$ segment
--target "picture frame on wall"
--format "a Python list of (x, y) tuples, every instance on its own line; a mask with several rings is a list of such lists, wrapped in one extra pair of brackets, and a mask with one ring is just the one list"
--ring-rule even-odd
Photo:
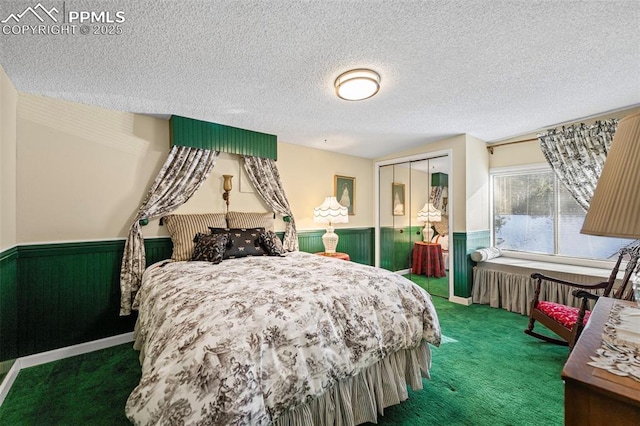
[(394, 216), (401, 216), (405, 215), (405, 184), (393, 182), (392, 185), (392, 207)]
[(351, 177), (338, 175), (334, 175), (334, 195), (339, 203), (343, 206), (348, 208), (348, 215), (355, 215), (356, 188), (355, 177)]

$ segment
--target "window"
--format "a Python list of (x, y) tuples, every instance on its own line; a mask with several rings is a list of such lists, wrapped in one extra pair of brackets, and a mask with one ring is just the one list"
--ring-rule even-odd
[(634, 240), (608, 237), (599, 237), (579, 234), (586, 214), (555, 176), (554, 172), (548, 167), (507, 171), (492, 173), (493, 217), (493, 244), (502, 249), (509, 250), (581, 258), (608, 260), (615, 259), (620, 248), (630, 244)]

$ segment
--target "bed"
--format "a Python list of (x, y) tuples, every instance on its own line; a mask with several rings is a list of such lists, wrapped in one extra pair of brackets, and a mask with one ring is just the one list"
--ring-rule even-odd
[(422, 390), (422, 377), (428, 378), (431, 361), (430, 345), (439, 346), (441, 336), (438, 318), (429, 294), (405, 278), (382, 269), (302, 252), (291, 252), (281, 256), (249, 256), (215, 263), (203, 261), (161, 261), (146, 268), (134, 305), (139, 312), (135, 330), (135, 348), (140, 350), (142, 373), (139, 384), (131, 393), (126, 404), (126, 415), (134, 424), (174, 424), (295, 425), (356, 424), (375, 421), (385, 408), (408, 398), (407, 385)]

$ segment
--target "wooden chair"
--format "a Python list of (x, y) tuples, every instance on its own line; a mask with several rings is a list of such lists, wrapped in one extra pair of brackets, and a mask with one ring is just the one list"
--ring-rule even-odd
[[(590, 315), (591, 311), (587, 310), (589, 300), (596, 300), (599, 296), (591, 291), (599, 289), (604, 289), (602, 296), (626, 300), (633, 300), (633, 290), (630, 284), (631, 277), (640, 257), (640, 244), (622, 249), (615, 265), (607, 281), (592, 285), (575, 283), (551, 277), (538, 273), (534, 273), (530, 276), (537, 281), (533, 300), (531, 302), (528, 327), (523, 331), (527, 334), (551, 343), (569, 346), (570, 351), (577, 341)], [(540, 292), (543, 280), (577, 288), (571, 293), (582, 300), (579, 308), (568, 306), (558, 303), (540, 300)], [(629, 256), (621, 286), (611, 295), (622, 261), (625, 256)], [(547, 336), (533, 331), (536, 320), (559, 336), (562, 340)]]

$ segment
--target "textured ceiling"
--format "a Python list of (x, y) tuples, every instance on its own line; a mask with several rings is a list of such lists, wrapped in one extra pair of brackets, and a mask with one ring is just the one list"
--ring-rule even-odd
[[(640, 2), (636, 1), (349, 1), (157, 1), (39, 1), (9, 1), (0, 1), (0, 28), (0, 63), (19, 91), (132, 112), (166, 116), (174, 114), (277, 135), (280, 142), (299, 144), (368, 158), (372, 158), (465, 132), (488, 142), (524, 134), (550, 126), (640, 104)], [(112, 20), (124, 16), (119, 35), (81, 35), (78, 21), (73, 35), (5, 34), (25, 24), (69, 25), (72, 11), (108, 12)], [(361, 102), (342, 101), (334, 95), (333, 82), (342, 71), (359, 67), (370, 67), (381, 74), (381, 90), (375, 97)], [(42, 23), (30, 11), (18, 17), (29, 6), (51, 11), (58, 24), (41, 12)], [(90, 32), (108, 28), (89, 23)]]

